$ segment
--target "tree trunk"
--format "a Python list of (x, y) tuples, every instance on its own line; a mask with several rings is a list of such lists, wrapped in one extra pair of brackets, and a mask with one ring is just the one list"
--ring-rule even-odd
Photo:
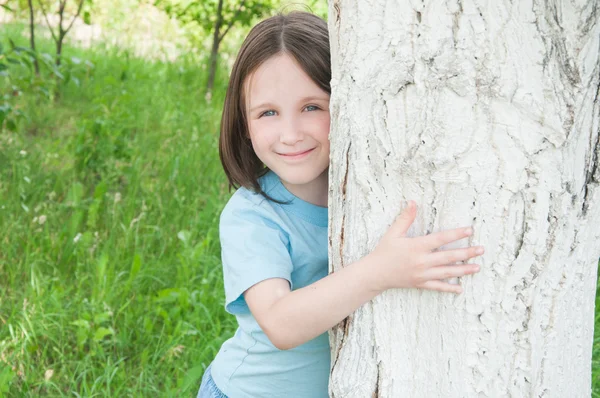
[[(58, 29), (58, 33), (56, 43), (56, 65), (57, 67), (61, 65), (62, 50), (63, 42), (67, 32), (64, 30), (63, 25), (64, 15), (66, 7), (67, 0), (63, 0), (59, 2), (58, 14), (59, 18)], [(73, 22), (77, 17), (75, 15)]]
[(481, 273), (460, 280), (465, 292), (459, 296), (418, 290), (389, 290), (361, 308), (331, 331), (332, 369), (330, 388), (331, 397), (590, 397), (595, 286), (600, 248), (600, 147), (599, 134), (600, 117), (599, 0), (546, 1), (534, 0), (485, 2), (474, 0), (368, 2), (360, 0), (331, 0), (329, 14), (332, 54), (330, 209), (330, 264), (333, 272), (368, 253), (409, 198), (419, 204), (417, 219), (409, 231), (412, 236), (473, 224), (475, 232), (470, 244), (484, 244), (487, 253), (475, 262), (482, 265)]
[(207, 83), (207, 92), (210, 93), (213, 89), (216, 72), (218, 56), (218, 52), (220, 41), (220, 31), (223, 21), (222, 12), (223, 4), (223, 0), (219, 0), (217, 12), (217, 19), (215, 24), (212, 47), (210, 56), (209, 75)]
[(63, 42), (65, 35), (61, 32), (59, 33), (59, 37), (56, 43), (56, 66), (60, 66), (61, 64), (62, 50)]
[(35, 45), (35, 25), (34, 10), (32, 0), (28, 0), (29, 15), (30, 33), (30, 46), (34, 54), (34, 61), (33, 59), (35, 74), (39, 76), (39, 65)]

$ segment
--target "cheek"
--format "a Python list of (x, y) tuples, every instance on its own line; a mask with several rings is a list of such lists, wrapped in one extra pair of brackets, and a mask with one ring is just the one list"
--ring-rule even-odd
[(327, 159), (329, 159), (330, 149), (329, 132), (330, 134), (330, 117), (328, 112), (326, 117), (324, 121), (323, 119), (322, 126), (322, 137), (321, 142), (327, 153)]
[(274, 139), (272, 123), (265, 123), (260, 120), (254, 120), (249, 123), (249, 132), (251, 141), (254, 149), (257, 153), (261, 151), (267, 150), (272, 144)]
[(322, 141), (326, 141), (326, 144), (329, 145), (329, 139), (328, 141), (330, 126), (330, 117), (328, 112), (327, 114), (325, 114), (317, 120), (316, 126), (316, 131), (318, 132), (319, 140)]

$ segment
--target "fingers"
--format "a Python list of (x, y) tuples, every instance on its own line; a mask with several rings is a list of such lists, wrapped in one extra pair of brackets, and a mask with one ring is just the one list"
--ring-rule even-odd
[(458, 294), (462, 293), (462, 286), (448, 283), (437, 280), (432, 280), (422, 284), (420, 287), (424, 289), (433, 290), (443, 292), (454, 293)]
[(395, 236), (405, 236), (410, 226), (414, 222), (416, 215), (416, 204), (414, 201), (410, 200), (407, 205), (402, 212), (396, 219), (390, 228)]
[(480, 267), (474, 264), (469, 264), (467, 265), (460, 265), (442, 266), (431, 268), (427, 271), (424, 277), (427, 281), (423, 283), (418, 287), (425, 289), (459, 294), (462, 293), (462, 289), (461, 285), (451, 284), (440, 279), (445, 279), (464, 276), (478, 272)]
[(452, 278), (456, 277), (460, 277), (478, 272), (480, 269), (479, 265), (473, 264), (468, 264), (464, 265), (447, 265), (429, 268), (423, 272), (423, 279), (428, 280), (438, 280)]
[(467, 237), (473, 234), (473, 230), (470, 226), (466, 228), (460, 228), (449, 230), (442, 231), (434, 233), (418, 238), (423, 245), (430, 250), (436, 249), (444, 245)]
[(484, 252), (483, 246), (475, 246), (466, 248), (449, 250), (434, 252), (427, 255), (424, 264), (426, 266), (431, 267), (448, 264), (452, 264), (458, 262), (468, 260), (468, 259), (482, 255)]

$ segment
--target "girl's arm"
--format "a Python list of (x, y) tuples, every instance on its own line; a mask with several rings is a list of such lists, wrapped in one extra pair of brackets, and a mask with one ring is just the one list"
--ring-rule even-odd
[(483, 247), (472, 247), (453, 250), (433, 251), (444, 245), (471, 235), (472, 229), (466, 228), (444, 231), (416, 238), (406, 238), (406, 232), (416, 217), (416, 205), (412, 201), (384, 235), (375, 250), (365, 257), (306, 287), (293, 291), (286, 280), (277, 278), (264, 280), (245, 291), (244, 297), (253, 315), (272, 343), (278, 348), (284, 350), (298, 346), (324, 333), (371, 299), (385, 290), (393, 288), (419, 288), (458, 293), (462, 291), (460, 286), (447, 283), (440, 280), (479, 272), (479, 266), (474, 264), (448, 265), (467, 260), (483, 253)]

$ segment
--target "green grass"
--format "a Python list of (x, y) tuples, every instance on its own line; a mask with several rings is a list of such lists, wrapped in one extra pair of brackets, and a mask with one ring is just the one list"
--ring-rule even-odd
[[(225, 86), (224, 73), (218, 76), (212, 104), (204, 100), (205, 69), (201, 67), (203, 61), (186, 56), (172, 64), (141, 60), (122, 52), (104, 49), (80, 50), (66, 46), (66, 60), (76, 57), (93, 65), (72, 63), (72, 79), (55, 90), (51, 79), (46, 78), (38, 85), (20, 87), (24, 93), (9, 100), (26, 115), (18, 121), (15, 132), (4, 131), (0, 136), (0, 396), (136, 396), (195, 396), (202, 373), (224, 340), (234, 332), (236, 320), (225, 313), (217, 226), (218, 216), (229, 194), (217, 155), (218, 122)], [(597, 326), (594, 341), (592, 380), (595, 397), (600, 397), (600, 334)], [(22, 46), (27, 46), (18, 26), (0, 26), (0, 37), (10, 37)], [(40, 41), (42, 51), (53, 52), (48, 42)], [(0, 82), (0, 93), (10, 92), (7, 82)]]
[[(186, 57), (173, 64), (147, 62), (116, 51), (66, 49), (66, 56), (90, 61), (94, 67), (79, 67), (79, 87), (73, 79), (48, 98), (30, 91), (10, 100), (25, 113), (14, 132), (3, 131), (0, 142), (0, 396), (72, 396), (75, 392), (81, 396), (191, 396), (197, 392), (201, 374), (221, 345), (234, 331), (235, 319), (224, 312), (218, 236), (218, 217), (229, 193), (217, 155), (218, 125), (225, 82), (218, 79), (212, 104), (204, 100), (205, 73), (198, 60)], [(0, 37), (11, 37), (20, 45), (27, 46), (15, 27), (3, 27)], [(3, 82), (0, 93), (9, 91)], [(52, 52), (47, 42), (42, 50)]]

